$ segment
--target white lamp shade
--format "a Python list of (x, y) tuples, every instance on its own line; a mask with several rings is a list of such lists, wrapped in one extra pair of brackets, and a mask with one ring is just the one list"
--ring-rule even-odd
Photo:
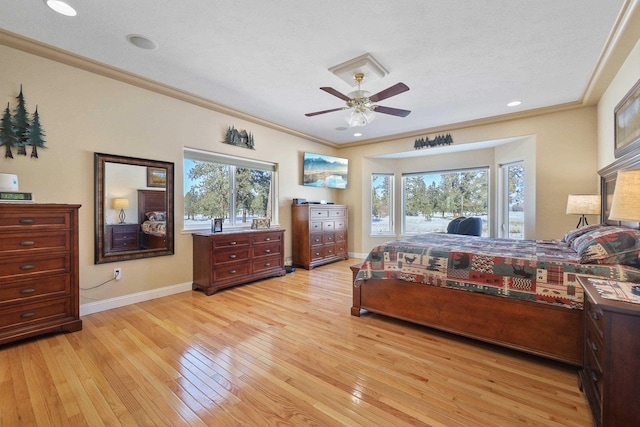
[(600, 213), (600, 208), (601, 200), (600, 195), (577, 195), (569, 194), (567, 203), (566, 214), (589, 215), (595, 215)]
[(128, 209), (129, 207), (129, 199), (125, 198), (116, 198), (112, 199), (112, 208), (115, 209)]
[(617, 177), (612, 200), (609, 216), (609, 220), (624, 221), (640, 221), (640, 169), (619, 171)]

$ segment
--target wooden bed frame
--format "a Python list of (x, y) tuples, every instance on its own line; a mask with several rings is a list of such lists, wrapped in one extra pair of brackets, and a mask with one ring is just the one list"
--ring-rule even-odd
[[(384, 279), (368, 279), (364, 285), (356, 285), (355, 278), (360, 266), (351, 266), (354, 275), (352, 315), (357, 317), (365, 310), (509, 348), (579, 366), (582, 364), (584, 326), (583, 311), (538, 303), (509, 299), (439, 287), (422, 285), (398, 280)], [(602, 202), (602, 219), (606, 220), (618, 170), (640, 168), (640, 153), (618, 160), (600, 171)]]
[[(138, 190), (138, 224), (141, 224), (148, 219), (144, 215), (148, 212), (161, 211), (166, 212), (166, 192), (157, 190)], [(166, 236), (157, 236), (144, 233), (140, 230), (140, 245), (142, 249), (166, 249), (167, 247)]]

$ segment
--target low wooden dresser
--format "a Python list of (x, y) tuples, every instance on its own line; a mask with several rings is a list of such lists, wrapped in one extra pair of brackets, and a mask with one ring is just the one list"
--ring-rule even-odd
[(131, 251), (140, 249), (140, 237), (141, 229), (139, 224), (133, 223), (127, 224), (112, 224), (106, 225), (106, 234), (107, 238), (105, 244), (105, 251), (108, 252)]
[(0, 344), (55, 331), (77, 331), (83, 327), (79, 315), (78, 215), (79, 205), (45, 204), (10, 204), (0, 204)]
[(640, 409), (638, 405), (640, 397), (640, 304), (619, 301), (603, 298), (588, 278), (577, 276), (585, 291), (584, 311), (585, 317), (585, 341), (583, 369), (580, 373), (580, 384), (588, 400), (596, 427), (640, 426)]
[(293, 266), (305, 268), (309, 270), (317, 266), (341, 260), (348, 260), (348, 207), (344, 205), (314, 204), (293, 204), (292, 209), (293, 241), (292, 247), (293, 253)]
[(266, 229), (264, 230), (250, 230), (237, 232), (206, 233), (193, 235), (193, 290), (200, 289), (209, 296), (221, 289), (273, 276), (282, 276), (286, 274), (284, 263), (284, 229)]

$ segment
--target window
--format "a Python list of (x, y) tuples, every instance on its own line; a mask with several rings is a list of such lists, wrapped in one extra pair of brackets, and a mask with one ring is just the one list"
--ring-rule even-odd
[(427, 232), (446, 232), (448, 223), (453, 219), (460, 216), (474, 216), (483, 218), (483, 236), (487, 236), (488, 210), (488, 184), (489, 168), (484, 168), (452, 171), (404, 174), (402, 178), (403, 204), (403, 234), (417, 234)]
[(371, 235), (389, 235), (394, 233), (393, 220), (393, 196), (394, 178), (393, 174), (380, 174), (372, 173), (371, 190)]
[(234, 227), (250, 227), (253, 218), (268, 218), (274, 220), (274, 183), (276, 164), (184, 148), (184, 230), (210, 229), (212, 218), (223, 218), (223, 225)]
[(517, 162), (500, 166), (502, 180), (501, 191), (501, 227), (500, 236), (505, 238), (518, 239), (524, 239), (524, 167), (523, 162)]

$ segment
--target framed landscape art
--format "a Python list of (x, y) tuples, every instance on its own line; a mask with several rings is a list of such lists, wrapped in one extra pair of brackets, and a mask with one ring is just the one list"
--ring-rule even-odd
[(640, 147), (640, 79), (618, 104), (614, 109), (615, 149), (615, 157), (618, 158)]

